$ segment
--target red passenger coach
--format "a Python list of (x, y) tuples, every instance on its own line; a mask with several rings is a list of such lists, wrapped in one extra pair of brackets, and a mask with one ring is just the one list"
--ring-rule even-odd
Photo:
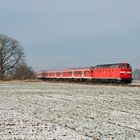
[(43, 79), (41, 80), (45, 79), (45, 72), (43, 71), (38, 72), (36, 74), (36, 78), (39, 79)]
[(40, 72), (36, 74), (38, 79), (46, 80), (51, 79), (62, 80), (83, 81), (99, 82), (104, 83), (123, 83), (127, 84), (132, 82), (132, 69), (129, 63), (117, 63), (113, 64), (109, 64), (97, 65), (93, 67), (80, 68), (68, 69), (63, 70), (59, 71), (55, 70), (45, 71)]

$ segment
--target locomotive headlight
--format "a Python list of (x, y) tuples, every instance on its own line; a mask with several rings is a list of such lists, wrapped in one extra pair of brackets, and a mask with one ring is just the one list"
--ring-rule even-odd
[(120, 74), (132, 74), (132, 72), (126, 71), (120, 71)]

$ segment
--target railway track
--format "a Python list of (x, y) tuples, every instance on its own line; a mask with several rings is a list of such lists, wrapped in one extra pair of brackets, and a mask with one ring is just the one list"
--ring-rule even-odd
[[(49, 80), (43, 80), (44, 81), (46, 82), (53, 83), (64, 83), (77, 84), (91, 85), (98, 85), (96, 86), (100, 85), (113, 86), (122, 86), (125, 87), (123, 86), (128, 87), (140, 87), (140, 82), (135, 82), (130, 84), (126, 84), (114, 83), (95, 83), (88, 81), (63, 81)], [(42, 81), (42, 80), (40, 80), (38, 81)]]

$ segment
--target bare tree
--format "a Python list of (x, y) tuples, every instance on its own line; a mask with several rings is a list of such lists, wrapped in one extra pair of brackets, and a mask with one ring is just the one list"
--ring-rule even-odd
[(0, 34), (0, 80), (3, 80), (4, 78), (5, 71), (6, 72), (12, 69), (13, 69), (22, 62), (24, 61), (24, 57), (23, 48), (18, 41), (7, 36), (2, 34)]

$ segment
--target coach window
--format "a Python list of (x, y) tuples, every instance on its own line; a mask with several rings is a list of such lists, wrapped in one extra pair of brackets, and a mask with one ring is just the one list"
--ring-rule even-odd
[(88, 71), (85, 71), (85, 73), (86, 75)]

